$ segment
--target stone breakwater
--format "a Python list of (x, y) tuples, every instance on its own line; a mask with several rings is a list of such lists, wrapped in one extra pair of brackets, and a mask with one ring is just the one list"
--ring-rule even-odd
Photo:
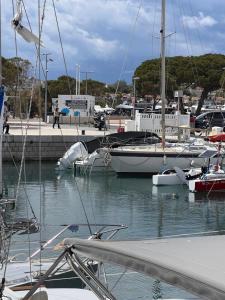
[[(44, 136), (30, 135), (26, 137), (25, 152), (25, 159), (28, 161), (34, 161), (38, 160), (41, 155), (41, 159), (45, 161), (56, 161), (63, 156), (66, 151), (68, 150), (71, 145), (79, 141), (84, 141), (86, 142), (91, 140), (95, 137), (86, 135), (82, 136), (66, 136), (54, 135)], [(22, 156), (24, 141), (25, 137), (21, 135), (3, 135), (3, 142), (2, 146), (3, 154), (3, 161), (12, 161), (13, 159), (16, 161), (20, 161)]]

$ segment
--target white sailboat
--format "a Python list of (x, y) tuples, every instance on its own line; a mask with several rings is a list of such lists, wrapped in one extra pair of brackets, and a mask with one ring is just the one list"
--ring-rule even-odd
[(161, 28), (160, 32), (161, 38), (161, 91), (162, 113), (162, 143), (157, 145), (136, 147), (132, 146), (127, 147), (125, 146), (110, 150), (111, 160), (111, 168), (119, 174), (133, 173), (138, 174), (152, 174), (160, 172), (163, 169), (170, 169), (175, 166), (184, 169), (190, 168), (191, 164), (197, 167), (201, 166), (205, 161), (199, 156), (203, 151), (208, 149), (210, 147), (205, 145), (179, 144), (180, 145), (170, 144), (165, 142), (165, 126), (166, 128), (165, 119), (165, 40), (166, 36), (165, 25), (165, 1), (162, 1)]

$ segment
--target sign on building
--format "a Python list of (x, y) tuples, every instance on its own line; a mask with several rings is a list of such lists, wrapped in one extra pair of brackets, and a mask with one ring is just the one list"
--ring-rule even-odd
[(66, 105), (71, 108), (74, 109), (80, 109), (87, 110), (87, 100), (65, 100)]
[(52, 105), (53, 111), (56, 106), (59, 108), (59, 111), (67, 115), (74, 116), (78, 115), (82, 117), (86, 117), (91, 115), (94, 111), (95, 102), (95, 98), (94, 96), (84, 95), (58, 95), (58, 98), (53, 98), (52, 101)]

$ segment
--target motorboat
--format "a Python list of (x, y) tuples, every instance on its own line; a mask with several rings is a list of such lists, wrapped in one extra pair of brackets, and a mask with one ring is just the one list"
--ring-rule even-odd
[[(190, 180), (192, 177), (192, 179), (197, 178), (202, 174), (202, 169), (200, 168), (193, 168), (185, 170), (181, 170), (175, 167), (174, 169), (171, 169), (163, 171), (161, 174), (156, 174), (152, 176), (152, 181), (153, 185), (159, 186), (166, 185), (173, 185), (186, 184), (186, 180)], [(181, 174), (178, 170), (182, 171), (182, 176)]]
[(204, 174), (208, 173), (209, 165), (210, 160), (214, 158), (218, 161), (218, 150), (207, 150), (200, 154), (200, 157), (206, 159), (205, 164), (204, 166), (203, 164), (201, 168), (193, 168), (193, 167), (189, 169), (183, 170), (175, 166), (173, 169), (170, 169), (166, 170), (159, 174), (153, 175), (152, 178), (153, 185), (159, 186), (166, 185), (173, 185), (186, 184), (188, 185), (189, 180), (194, 180), (199, 178)]
[(102, 142), (102, 147), (98, 148), (88, 155), (86, 155), (82, 158), (77, 158), (74, 162), (75, 174), (85, 174), (97, 171), (113, 171), (111, 167), (111, 160), (110, 149), (114, 149), (123, 145), (148, 145), (153, 144), (159, 141), (160, 139), (156, 134), (148, 133), (144, 133), (136, 132), (135, 134), (132, 132), (125, 132), (121, 134), (113, 134), (106, 137)]
[(216, 166), (211, 167), (208, 172), (204, 174), (197, 179), (193, 180), (190, 180), (188, 184), (189, 186), (189, 191), (194, 192), (205, 192), (220, 191), (224, 191), (225, 193), (225, 172), (218, 165), (214, 165)]

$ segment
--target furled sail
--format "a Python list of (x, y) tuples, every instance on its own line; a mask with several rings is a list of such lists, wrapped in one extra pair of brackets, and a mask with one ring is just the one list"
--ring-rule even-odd
[(43, 42), (38, 40), (40, 39), (28, 29), (24, 26), (22, 24), (22, 4), (21, 0), (18, 0), (17, 3), (16, 8), (16, 12), (14, 17), (12, 21), (11, 22), (12, 26), (16, 32), (24, 38), (27, 42), (32, 43), (39, 44), (39, 42), (43, 46)]

